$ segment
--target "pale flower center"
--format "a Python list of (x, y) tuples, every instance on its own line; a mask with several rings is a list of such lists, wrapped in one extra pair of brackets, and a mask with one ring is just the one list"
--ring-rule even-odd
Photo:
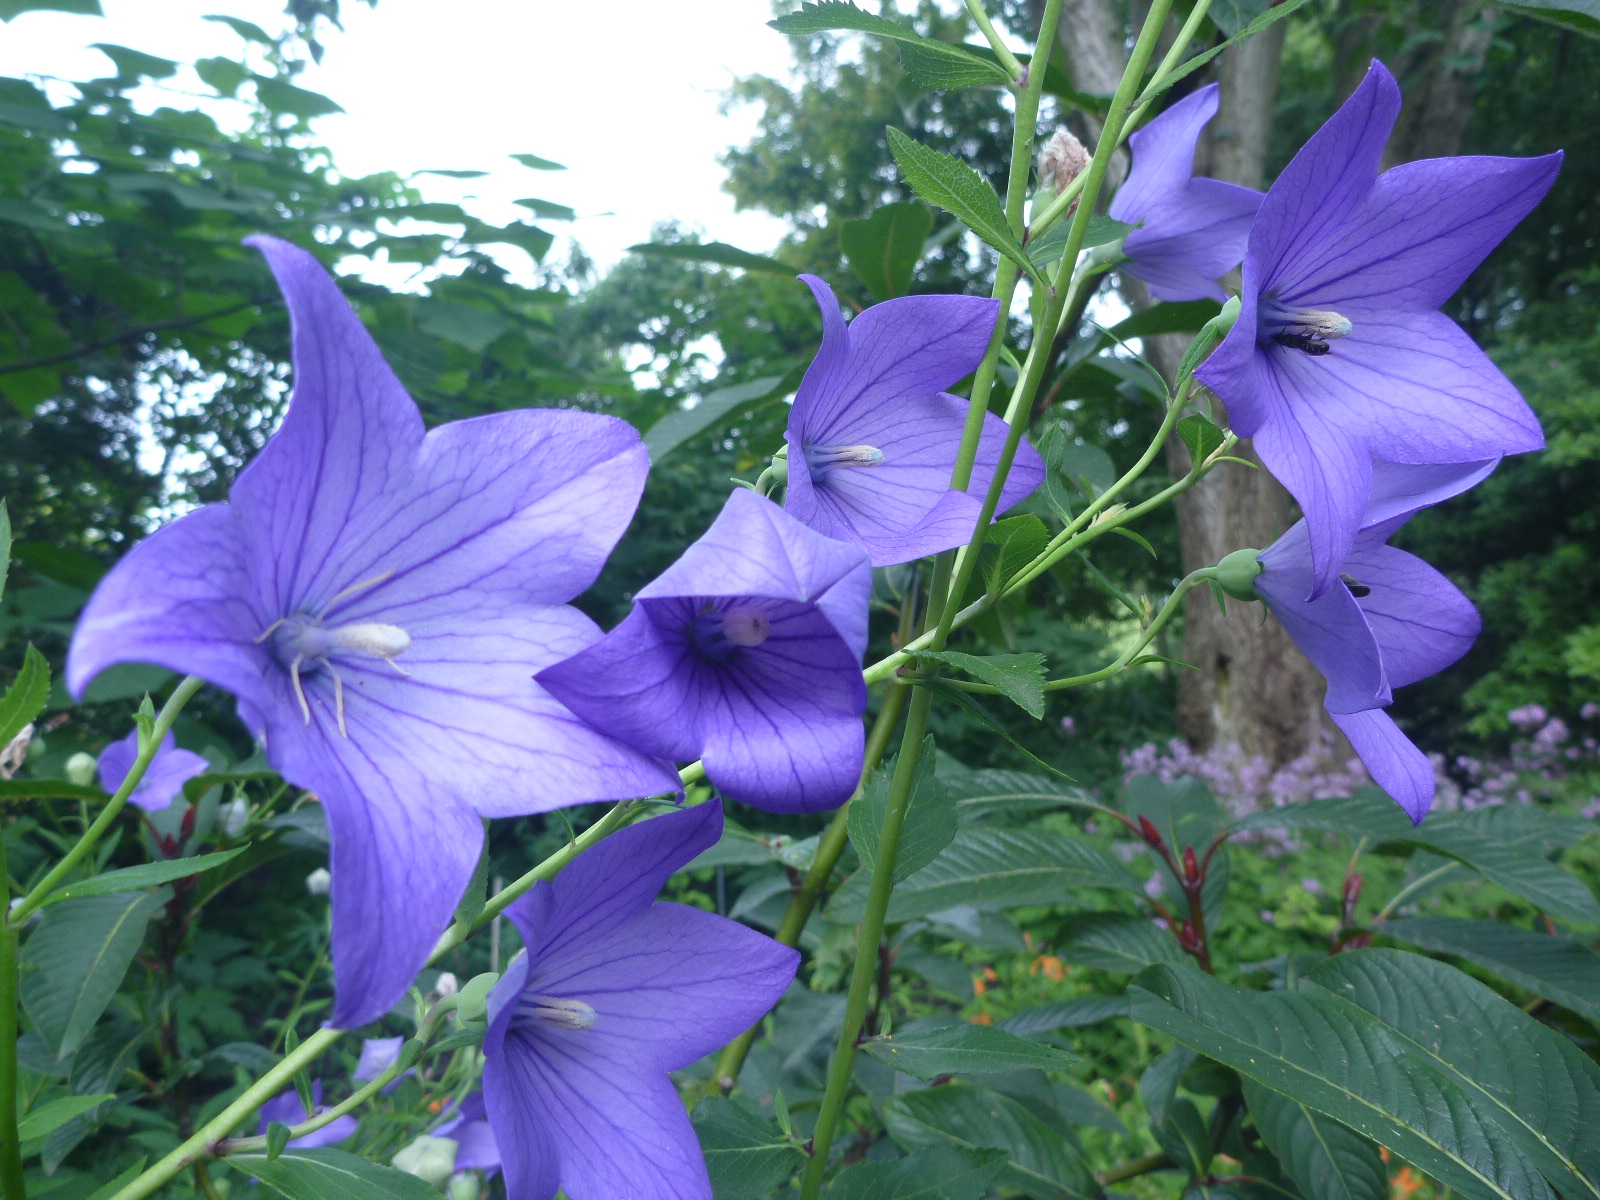
[(580, 1000), (529, 995), (524, 995), (515, 1003), (514, 1016), (518, 1022), (539, 1021), (572, 1031), (583, 1031), (593, 1028), (598, 1017), (592, 1006)]
[(1266, 341), (1316, 357), (1324, 356), (1331, 351), (1330, 342), (1349, 336), (1353, 327), (1351, 321), (1336, 311), (1296, 308), (1283, 304), (1274, 297), (1264, 295), (1258, 303), (1258, 340)]
[(814, 481), (821, 481), (833, 468), (850, 467), (872, 467), (881, 464), (885, 457), (882, 449), (869, 445), (825, 446), (808, 444), (804, 449), (805, 462)]
[(696, 614), (690, 629), (690, 641), (697, 654), (708, 661), (720, 662), (728, 658), (739, 648), (753, 648), (764, 644), (772, 632), (769, 615), (759, 606), (748, 604), (735, 604), (724, 610), (706, 608)]

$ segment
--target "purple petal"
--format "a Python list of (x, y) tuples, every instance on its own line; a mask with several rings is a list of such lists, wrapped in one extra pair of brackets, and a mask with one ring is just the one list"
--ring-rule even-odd
[(1313, 599), (1306, 599), (1312, 577), (1312, 558), (1305, 523), (1301, 521), (1259, 556), (1264, 571), (1255, 581), (1256, 590), (1297, 646), (1329, 682), (1325, 705), (1332, 714), (1358, 711), (1389, 703), (1391, 697), (1377, 640), (1353, 594), (1343, 585), (1329, 588)]
[(1169, 107), (1128, 138), (1133, 161), (1126, 179), (1116, 192), (1108, 212), (1117, 221), (1136, 224), (1156, 205), (1182, 191), (1191, 180), (1196, 143), (1205, 126), (1216, 114), (1219, 104), (1219, 85), (1214, 83), (1200, 89)]
[(1404, 809), (1414, 824), (1420, 824), (1431, 806), (1435, 790), (1435, 776), (1429, 759), (1403, 734), (1390, 716), (1381, 707), (1364, 711), (1346, 714), (1331, 714), (1334, 721), (1350, 741), (1375, 781)]
[(488, 1117), (500, 1155), (508, 1200), (554, 1200), (562, 1177), (561, 1152), (557, 1138), (563, 1133), (546, 1114), (547, 1103), (543, 1096), (544, 1078), (531, 1056), (521, 1053), (520, 1038), (506, 1036), (505, 1021), (498, 1028), (492, 1023), (484, 1044), (485, 1060), (482, 1082)]
[[(166, 809), (180, 794), (186, 782), (210, 770), (210, 763), (200, 755), (176, 748), (174, 735), (169, 731), (140, 781), (127, 801), (149, 813)], [(138, 733), (136, 729), (126, 737), (107, 746), (99, 758), (99, 776), (103, 789), (113, 794), (122, 786), (137, 756)]]
[[(309, 1120), (315, 1114), (305, 1109), (295, 1089), (291, 1088), (263, 1104), (260, 1111), (259, 1133), (264, 1134), (269, 1124), (275, 1122), (291, 1127)], [(337, 1118), (320, 1129), (291, 1140), (287, 1146), (302, 1149), (309, 1149), (334, 1145), (352, 1136), (360, 1128), (357, 1117), (347, 1114)], [(320, 1109), (323, 1095), (322, 1081), (316, 1080), (311, 1085), (313, 1104)]]
[(227, 505), (210, 505), (179, 518), (133, 548), (99, 584), (80, 617), (67, 658), (67, 684), (79, 700), (92, 679), (107, 667), (122, 662), (145, 662), (196, 675), (239, 695), (254, 696), (271, 664), (267, 649), (252, 641), (273, 618), (253, 599), (255, 591), (245, 558), (246, 534), (236, 512)]
[(1415, 556), (1381, 543), (1390, 530), (1380, 526), (1360, 537), (1341, 570), (1369, 591), (1357, 601), (1377, 642), (1386, 679), (1391, 688), (1405, 686), (1443, 670), (1468, 652), (1482, 625), (1479, 616), (1469, 600), (1439, 572)]
[(477, 1120), (463, 1123), (448, 1135), (459, 1144), (454, 1167), (457, 1171), (477, 1169), (492, 1173), (499, 1171), (502, 1164), (502, 1158), (493, 1129), (487, 1120)]
[(1403, 516), (1408, 517), (1420, 509), (1440, 503), (1475, 486), (1494, 471), (1500, 460), (1495, 458), (1482, 462), (1418, 465), (1374, 461), (1371, 493), (1363, 525), (1369, 527)]
[(405, 1040), (401, 1035), (387, 1038), (371, 1038), (363, 1041), (358, 1063), (352, 1074), (352, 1079), (357, 1082), (370, 1082), (395, 1065)]

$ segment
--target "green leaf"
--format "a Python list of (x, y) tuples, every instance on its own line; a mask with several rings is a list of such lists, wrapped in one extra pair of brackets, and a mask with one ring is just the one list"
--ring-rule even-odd
[(629, 246), (628, 251), (649, 257), (680, 261), (710, 263), (747, 270), (769, 272), (791, 276), (797, 274), (796, 269), (773, 258), (752, 253), (720, 241), (698, 243), (642, 243)]
[(936, 662), (958, 669), (997, 689), (1035, 719), (1043, 718), (1046, 696), (1044, 685), (1046, 676), (1044, 655), (1038, 651), (980, 656), (954, 651), (918, 651), (912, 655), (915, 659)]
[(553, 235), (539, 227), (525, 222), (512, 222), (502, 226), (496, 226), (485, 223), (475, 222), (467, 227), (464, 233), (464, 240), (476, 245), (502, 244), (514, 246), (523, 250), (536, 261), (541, 261), (554, 242)]
[(976, 55), (962, 47), (932, 40), (898, 39), (898, 53), (901, 65), (916, 83), (931, 89), (955, 89), (973, 86), (1006, 86), (1012, 81), (1009, 73), (994, 61)]
[(1143, 917), (1123, 913), (1097, 912), (1076, 915), (1067, 920), (1057, 948), (1061, 957), (1070, 964), (1135, 975), (1146, 967), (1156, 963), (1181, 964), (1189, 960), (1173, 936)]
[[(934, 738), (926, 737), (911, 784), (911, 793), (892, 874), (896, 885), (929, 864), (950, 844), (958, 828), (954, 803), (934, 773)], [(897, 759), (874, 769), (861, 795), (851, 802), (847, 817), (849, 837), (861, 860), (863, 872), (870, 874), (876, 859)]]
[(678, 409), (663, 416), (644, 434), (644, 442), (649, 452), (651, 464), (656, 466), (685, 443), (752, 405), (773, 398), (785, 389), (788, 375), (775, 375), (763, 377), (711, 391), (702, 396), (694, 407)]
[(257, 75), (254, 78), (258, 100), (275, 114), (296, 116), (305, 119), (344, 111), (341, 106), (327, 97), (275, 78)]
[(1121, 341), (1172, 333), (1196, 333), (1220, 312), (1220, 306), (1215, 300), (1204, 299), (1195, 301), (1161, 302), (1135, 313), (1107, 330), (1114, 340)]
[(1310, 972), (1307, 980), (1374, 1015), (1403, 1044), (1405, 1051), (1452, 1081), (1470, 1098), (1475, 1113), (1495, 1121), (1506, 1136), (1502, 1139), (1527, 1155), (1564, 1196), (1600, 1197), (1600, 1141), (1593, 1136), (1600, 1123), (1600, 1067), (1565, 1036), (1548, 1028), (1487, 987), (1446, 964), (1401, 950), (1369, 950), (1328, 959)]
[(59, 1057), (67, 1057), (78, 1049), (110, 1002), (142, 942), (149, 919), (172, 896), (167, 888), (149, 891), (83, 897), (44, 909), (41, 923), (23, 948), (22, 961), (33, 970), (21, 981), (22, 1000), (36, 1028)]
[(998, 196), (990, 185), (971, 166), (952, 156), (923, 146), (892, 125), (887, 131), (890, 149), (908, 185), (923, 199), (955, 216), (992, 246), (1011, 259), (1042, 284), (1044, 280), (1017, 240), (1008, 224)]
[(518, 153), (509, 155), (514, 160), (520, 164), (531, 169), (546, 171), (558, 171), (567, 169), (564, 165), (533, 154)]
[(63, 1097), (49, 1102), (30, 1112), (18, 1123), (17, 1136), (19, 1141), (24, 1142), (45, 1136), (74, 1117), (116, 1097), (113, 1092), (94, 1095), (79, 1095)]
[(513, 328), (512, 322), (502, 314), (486, 309), (430, 298), (419, 302), (415, 310), (417, 328), (480, 355), (495, 341)]
[(572, 221), (576, 219), (576, 211), (569, 206), (537, 198), (522, 198), (513, 202), (518, 205), (529, 209), (537, 219)]
[(1016, 1102), (989, 1090), (958, 1083), (900, 1095), (884, 1105), (883, 1117), (891, 1135), (905, 1150), (916, 1151), (943, 1146), (970, 1152), (996, 1148), (1007, 1152), (1007, 1163), (999, 1179), (1000, 1187), (1021, 1191), (1038, 1200), (1049, 1198), (1097, 1198), (1101, 1191), (1078, 1146)]
[(1600, 0), (1519, 0), (1502, 6), (1510, 11), (1544, 21), (1594, 37), (1600, 37)]
[(1029, 513), (1003, 518), (990, 528), (983, 550), (983, 568), (988, 591), (998, 592), (1038, 556), (1048, 545), (1050, 538), (1049, 530), (1037, 515)]
[(872, 1057), (897, 1070), (927, 1081), (942, 1075), (983, 1074), (1023, 1069), (1062, 1070), (1073, 1064), (1073, 1056), (1060, 1049), (987, 1026), (965, 1023), (955, 1025), (899, 1034), (887, 1039), (868, 1039), (861, 1048)]
[(802, 35), (845, 30), (872, 34), (902, 41), (925, 41), (912, 30), (887, 18), (865, 12), (845, 0), (820, 0), (816, 3), (806, 3), (796, 12), (785, 15), (768, 22), (771, 28), (788, 35)]
[(1298, 1102), (1342, 1122), (1469, 1197), (1496, 1197), (1500, 1200), (1548, 1200), (1552, 1195), (1533, 1164), (1506, 1141), (1497, 1124), (1454, 1082), (1407, 1052), (1399, 1039), (1373, 1015), (1323, 989), (1312, 987), (1293, 992), (1255, 993), (1231, 987), (1202, 972), (1158, 964), (1140, 975), (1130, 991), (1134, 1019)]
[(48, 663), (31, 643), (26, 650), (23, 664), (16, 677), (0, 699), (0, 750), (4, 748), (43, 711), (49, 699), (50, 675)]
[(941, 1144), (890, 1162), (863, 1163), (841, 1171), (827, 1193), (827, 1200), (980, 1200), (993, 1180), (1006, 1166), (1009, 1157), (1004, 1150), (964, 1150)]
[(1198, 464), (1206, 459), (1223, 444), (1225, 437), (1222, 430), (1206, 417), (1200, 414), (1191, 414), (1184, 417), (1177, 423), (1176, 432), (1187, 448), (1194, 463)]
[(1264, 1142), (1307, 1200), (1390, 1200), (1390, 1185), (1387, 1170), (1376, 1148), (1369, 1140), (1340, 1124), (1247, 1078), (1243, 1090), (1245, 1101)]
[[(1027, 243), (1027, 253), (1032, 262), (1042, 268), (1060, 261), (1067, 245), (1072, 220), (1062, 220), (1051, 227), (1039, 237)], [(1120, 240), (1133, 230), (1134, 226), (1097, 213), (1091, 215), (1080, 250), (1086, 250)]]
[(48, 11), (95, 16), (104, 16), (99, 0), (0, 0), (0, 22), (9, 22), (17, 16), (30, 11)]
[(225, 97), (233, 97), (243, 83), (250, 78), (250, 73), (244, 65), (229, 57), (219, 56), (200, 59), (194, 63), (194, 69), (202, 81)]
[(134, 891), (202, 873), (225, 864), (248, 849), (247, 845), (224, 851), (140, 865), (113, 871), (71, 884), (52, 894), (44, 903), (48, 906), (82, 897), (114, 894)]
[(693, 1112), (692, 1121), (703, 1150), (714, 1193), (718, 1200), (760, 1200), (785, 1183), (805, 1159), (801, 1151), (770, 1122), (731, 1099), (716, 1096), (702, 1101)]
[(329, 1148), (286, 1150), (275, 1158), (262, 1154), (236, 1154), (221, 1160), (247, 1178), (253, 1176), (291, 1200), (438, 1200), (439, 1193), (419, 1177), (388, 1167), (377, 1165), (348, 1152)]
[(1227, 40), (1187, 60), (1169, 75), (1161, 77), (1159, 88), (1146, 88), (1136, 102), (1141, 104), (1169, 89), (1178, 81), (1202, 67), (1228, 47), (1260, 32), (1275, 22), (1291, 14), (1309, 1), (1307, 0), (1276, 0), (1273, 4), (1260, 13), (1242, 30)]
[(469, 926), (481, 913), (486, 905), (489, 876), (488, 846), (486, 839), (471, 877), (455, 909), (454, 920), (464, 926)]
[(875, 210), (867, 219), (844, 221), (840, 228), (840, 243), (850, 267), (876, 300), (881, 301), (907, 295), (916, 264), (922, 256), (934, 220), (932, 212), (923, 204), (912, 201), (885, 205)]
[(1583, 944), (1566, 937), (1522, 930), (1494, 921), (1459, 918), (1423, 917), (1388, 921), (1378, 929), (1382, 935), (1426, 950), (1463, 958), (1509, 982), (1567, 1008), (1600, 1026), (1600, 956)]
[(202, 19), (225, 24), (246, 40), (270, 47), (276, 46), (276, 41), (259, 26), (245, 20), (225, 15), (208, 15)]
[[(1138, 892), (1141, 882), (1109, 855), (1075, 838), (1044, 830), (1009, 830), (968, 827), (958, 831), (949, 847), (930, 864), (905, 879), (892, 893), (887, 920), (898, 923), (965, 905), (982, 909), (1058, 902), (1077, 887), (1105, 887)], [(871, 873), (859, 871), (842, 885), (826, 909), (829, 919), (844, 924), (857, 924), (864, 913)]]
[(105, 43), (92, 43), (89, 48), (100, 50), (115, 64), (119, 78), (132, 79), (144, 78), (161, 79), (170, 77), (176, 73), (177, 65), (174, 61), (145, 53), (123, 46)]
[(964, 819), (1010, 809), (1046, 810), (1064, 807), (1077, 807), (1103, 812), (1109, 811), (1083, 789), (1072, 787), (1051, 778), (1012, 770), (987, 768), (981, 770), (956, 774), (946, 779), (946, 786), (955, 800), (958, 813)]
[(1129, 1016), (1129, 1002), (1124, 994), (1088, 996), (1073, 1000), (1023, 1010), (1003, 1020), (998, 1027), (1026, 1036), (1048, 1032), (1062, 1028), (1079, 1028)]

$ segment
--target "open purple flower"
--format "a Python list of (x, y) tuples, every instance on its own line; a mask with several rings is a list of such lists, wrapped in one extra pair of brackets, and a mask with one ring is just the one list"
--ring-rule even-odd
[(1217, 113), (1219, 87), (1213, 83), (1178, 102), (1129, 138), (1133, 161), (1128, 177), (1114, 196), (1108, 212), (1113, 219), (1138, 226), (1124, 238), (1123, 251), (1132, 261), (1119, 268), (1148, 284), (1151, 294), (1163, 300), (1226, 299), (1217, 279), (1242, 261), (1249, 231), (1264, 196), (1254, 189), (1214, 179), (1193, 177), (1195, 146), (1202, 129)]
[[(323, 1089), (321, 1080), (314, 1080), (311, 1085), (314, 1110), (306, 1110), (294, 1088), (288, 1089), (265, 1103), (260, 1110), (259, 1134), (265, 1134), (269, 1125), (274, 1122), (291, 1127), (309, 1120), (322, 1105)], [(288, 1147), (307, 1149), (334, 1145), (352, 1136), (359, 1127), (358, 1118), (345, 1113), (322, 1128), (289, 1141)]]
[[(174, 736), (169, 730), (151, 761), (143, 777), (128, 798), (128, 802), (150, 813), (165, 809), (181, 794), (185, 782), (210, 770), (210, 764), (202, 756), (176, 747)], [(138, 755), (138, 733), (136, 729), (126, 737), (105, 747), (98, 759), (98, 772), (102, 787), (110, 794), (121, 788)]]
[(1376, 780), (1417, 823), (1426, 815), (1434, 796), (1435, 778), (1431, 764), (1384, 710), (1392, 701), (1392, 690), (1437, 673), (1456, 661), (1470, 648), (1482, 624), (1470, 601), (1439, 572), (1415, 556), (1385, 543), (1420, 508), (1439, 502), (1479, 482), (1499, 461), (1486, 462), (1426, 467), (1375, 466), (1371, 501), (1353, 546), (1338, 570), (1337, 585), (1307, 600), (1314, 569), (1306, 522), (1299, 522), (1259, 556), (1261, 573), (1254, 581), (1254, 590), (1328, 682), (1325, 706)]
[(722, 832), (722, 808), (714, 801), (621, 830), (580, 855), (551, 883), (542, 882), (506, 910), (527, 946), (490, 993), (483, 1088), (487, 1112), (501, 1152), (508, 1200), (551, 1200), (559, 1187), (576, 1200), (712, 1200), (703, 1155), (670, 1072), (687, 1066), (749, 1028), (781, 997), (797, 969), (798, 953), (736, 922), (687, 906), (654, 901), (669, 876), (717, 841)]
[(236, 694), (241, 717), (284, 778), (321, 796), (332, 834), (334, 1026), (357, 1027), (383, 1014), (403, 993), (447, 923), (480, 855), (481, 819), (674, 790), (677, 780), (660, 764), (592, 730), (530, 681), (533, 672), (592, 643), (600, 631), (566, 602), (589, 586), (632, 515), (648, 466), (637, 432), (620, 420), (576, 411), (522, 410), (451, 423), (425, 434), (419, 412), (330, 278), (309, 254), (276, 239), (254, 238), (284, 290), (292, 319), (296, 390), (281, 429), (236, 481), (228, 500), (183, 516), (136, 547), (104, 580), (84, 611), (68, 658), (68, 682), (76, 694), (112, 663), (140, 660), (195, 674)]
[[(875, 567), (906, 562), (969, 542), (975, 530), (983, 496), (993, 480), (1007, 430), (1004, 420), (988, 413), (969, 491), (953, 491), (949, 484), (970, 402), (942, 391), (978, 368), (999, 316), (997, 300), (951, 294), (895, 298), (864, 310), (847, 328), (832, 290), (819, 277), (801, 275), (821, 309), (824, 330), (821, 348), (797, 391), (787, 429), (788, 457), (787, 511), (827, 536), (863, 547)], [(997, 512), (1026, 498), (1044, 479), (1044, 466), (1036, 451), (1024, 439), (1008, 475)]]
[(1380, 159), (1401, 103), (1399, 88), (1381, 63), (1374, 62), (1364, 82), (1295, 157), (1268, 192), (1248, 241), (1239, 316), (1231, 333), (1195, 374), (1227, 405), (1233, 429), (1253, 439), (1261, 459), (1297, 499), (1308, 523), (1315, 595), (1331, 585), (1364, 517), (1374, 460), (1415, 464), (1467, 463), (1543, 446), (1539, 423), (1513, 386), (1462, 330), (1437, 309), (1550, 188), (1560, 164), (1560, 153), (1537, 158), (1460, 157), (1407, 163), (1379, 175)]
[(863, 767), (866, 691), (859, 666), (866, 646), (871, 569), (861, 550), (810, 530), (755, 492), (741, 489), (732, 494), (714, 524), (666, 572), (637, 593), (635, 610), (604, 639), (538, 675), (541, 686), (598, 729), (648, 753), (678, 760), (702, 758), (710, 781), (729, 798), (780, 813), (836, 808), (851, 796)]

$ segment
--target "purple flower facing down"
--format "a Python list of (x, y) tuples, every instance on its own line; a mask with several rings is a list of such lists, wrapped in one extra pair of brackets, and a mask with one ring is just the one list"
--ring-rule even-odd
[(740, 924), (689, 906), (653, 902), (668, 877), (721, 837), (722, 807), (715, 801), (629, 827), (576, 857), (551, 884), (542, 882), (506, 910), (527, 946), (490, 993), (483, 1087), (488, 1116), (502, 1154), (508, 1200), (549, 1200), (559, 1187), (574, 1200), (711, 1200), (702, 1153), (682, 1101), (667, 1072), (683, 1068), (749, 1028), (782, 996), (797, 967), (798, 953)]
[[(978, 368), (996, 324), (998, 300), (950, 295), (903, 297), (868, 307), (847, 328), (832, 290), (820, 278), (802, 275), (822, 311), (823, 342), (797, 393), (787, 429), (788, 479), (785, 507), (794, 517), (827, 536), (863, 547), (875, 567), (906, 562), (969, 542), (975, 530), (983, 496), (993, 480), (1007, 430), (1003, 419), (988, 413), (968, 492), (953, 491), (949, 485), (970, 402), (942, 391)], [(997, 510), (1002, 511), (1026, 498), (1043, 480), (1045, 466), (1025, 439), (1020, 445)]]
[(530, 681), (531, 674), (598, 639), (595, 624), (564, 603), (590, 585), (633, 512), (648, 465), (638, 435), (622, 421), (574, 411), (523, 410), (456, 422), (425, 433), (419, 412), (330, 278), (310, 255), (276, 239), (255, 238), (287, 298), (292, 322), (296, 390), (281, 429), (239, 477), (227, 500), (182, 517), (140, 544), (106, 577), (84, 611), (69, 655), (68, 682), (78, 696), (94, 676), (113, 663), (141, 660), (197, 675), (236, 694), (240, 715), (284, 778), (321, 796), (332, 838), (334, 1026), (348, 1029), (377, 1018), (399, 999), (449, 920), (480, 853), (483, 817), (522, 814), (583, 802), (673, 791), (677, 781), (662, 765), (593, 731)]
[(1387, 545), (1387, 539), (1419, 509), (1473, 486), (1493, 469), (1495, 462), (1411, 469), (1380, 463), (1374, 473), (1372, 501), (1353, 546), (1336, 575), (1339, 584), (1307, 600), (1314, 568), (1306, 522), (1299, 522), (1258, 557), (1263, 572), (1253, 582), (1256, 591), (1299, 647), (1328, 681), (1325, 707), (1352, 744), (1372, 776), (1417, 823), (1426, 815), (1433, 798), (1436, 778), (1430, 761), (1401, 731), (1384, 709), (1392, 702), (1392, 690), (1442, 671), (1468, 651), (1480, 628), (1480, 617), (1466, 597), (1440, 573), (1413, 555)]
[(473, 1092), (464, 1099), (458, 1109), (436, 1126), (432, 1133), (436, 1136), (448, 1137), (457, 1142), (458, 1147), (455, 1163), (456, 1171), (481, 1170), (491, 1175), (501, 1168), (501, 1157), (492, 1127), (489, 1122), (482, 1092)]
[[(169, 730), (151, 761), (144, 776), (128, 798), (129, 802), (149, 813), (165, 809), (181, 794), (185, 783), (211, 769), (208, 761), (198, 754), (176, 748), (174, 736)], [(98, 772), (102, 787), (109, 793), (115, 793), (122, 785), (133, 765), (138, 753), (138, 734), (136, 729), (123, 739), (109, 744), (98, 758)]]
[(709, 530), (669, 569), (637, 594), (635, 610), (605, 639), (539, 674), (538, 683), (595, 727), (647, 753), (677, 760), (702, 758), (710, 781), (730, 798), (781, 813), (835, 808), (847, 800), (858, 783), (865, 748), (861, 717), (867, 699), (859, 665), (866, 646), (871, 569), (860, 549), (816, 534), (760, 495), (742, 489), (734, 492)]
[(1314, 569), (1312, 594), (1328, 589), (1364, 518), (1374, 460), (1414, 464), (1466, 463), (1542, 447), (1539, 422), (1512, 385), (1459, 327), (1436, 310), (1549, 189), (1559, 168), (1560, 153), (1538, 158), (1459, 157), (1406, 163), (1379, 175), (1380, 158), (1400, 107), (1400, 91), (1384, 66), (1375, 61), (1364, 82), (1297, 155), (1268, 192), (1248, 241), (1238, 323), (1196, 375), (1227, 405), (1234, 430), (1253, 439), (1261, 459), (1297, 499), (1307, 521)]
[(1125, 237), (1122, 250), (1132, 260), (1120, 269), (1148, 284), (1151, 294), (1164, 300), (1226, 299), (1217, 279), (1241, 262), (1251, 226), (1264, 197), (1257, 190), (1218, 180), (1192, 177), (1196, 140), (1218, 110), (1218, 85), (1212, 84), (1178, 102), (1129, 138), (1133, 159), (1129, 175), (1112, 200), (1108, 214), (1116, 220), (1139, 226)]
[[(295, 1090), (291, 1088), (268, 1101), (261, 1107), (258, 1134), (265, 1134), (269, 1125), (275, 1122), (291, 1127), (309, 1120), (316, 1112), (306, 1110)], [(359, 1127), (358, 1118), (346, 1113), (322, 1128), (288, 1142), (288, 1147), (307, 1149), (334, 1145), (352, 1136)], [(322, 1081), (314, 1080), (311, 1086), (314, 1109), (321, 1109), (323, 1095)]]

